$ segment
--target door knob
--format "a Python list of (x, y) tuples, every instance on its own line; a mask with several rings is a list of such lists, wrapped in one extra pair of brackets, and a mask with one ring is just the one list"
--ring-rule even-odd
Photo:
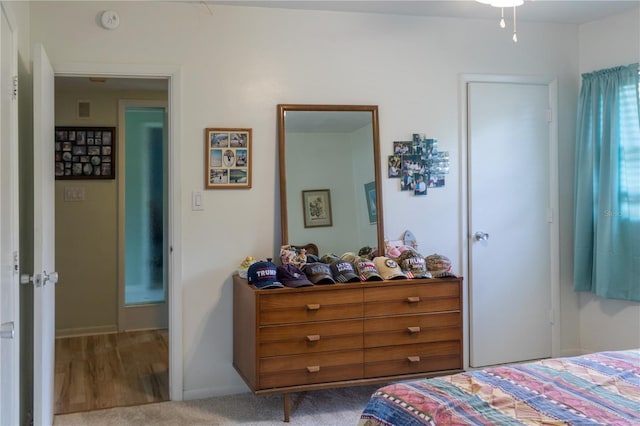
[(475, 233), (474, 236), (477, 241), (484, 241), (489, 239), (489, 234), (481, 231), (479, 231)]
[(44, 270), (43, 275), (43, 284), (46, 284), (47, 281), (52, 284), (56, 284), (58, 281), (58, 273), (56, 272), (47, 273)]
[(46, 273), (44, 270), (42, 274), (35, 274), (31, 276), (27, 274), (22, 274), (20, 277), (20, 284), (26, 284), (33, 283), (35, 287), (39, 287), (48, 283), (55, 284), (58, 282), (59, 276), (57, 272)]

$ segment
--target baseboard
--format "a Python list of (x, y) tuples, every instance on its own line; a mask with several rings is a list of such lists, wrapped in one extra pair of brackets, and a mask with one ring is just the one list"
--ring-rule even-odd
[(110, 325), (108, 326), (84, 327), (77, 328), (73, 328), (61, 329), (56, 330), (56, 338), (67, 337), (74, 337), (90, 335), (103, 334), (109, 334), (118, 332), (116, 325)]
[(573, 348), (567, 349), (566, 348), (561, 350), (561, 357), (570, 357), (579, 356), (584, 354), (587, 353), (580, 349)]
[(245, 393), (251, 391), (244, 385), (236, 385), (238, 386), (233, 386), (221, 388), (210, 388), (191, 390), (184, 390), (183, 395), (184, 400), (192, 400), (203, 399), (207, 398)]

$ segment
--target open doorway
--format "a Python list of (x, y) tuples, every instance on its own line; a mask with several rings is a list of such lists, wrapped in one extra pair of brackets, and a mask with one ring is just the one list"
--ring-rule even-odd
[[(168, 148), (167, 125), (168, 80), (114, 77), (57, 77), (55, 89), (55, 125), (71, 127), (84, 131), (85, 146), (101, 152), (108, 147), (101, 133), (93, 132), (92, 128), (114, 128), (113, 154), (95, 159), (73, 143), (69, 164), (60, 158), (62, 173), (69, 173), (70, 177), (56, 180), (56, 265), (62, 279), (56, 289), (56, 347), (55, 414), (169, 400), (169, 346), (167, 270), (169, 253), (168, 234)], [(92, 178), (66, 170), (83, 161), (112, 161), (113, 179)], [(128, 105), (138, 113), (155, 115), (154, 119), (137, 123), (147, 137), (125, 131), (127, 122), (120, 112), (123, 99), (130, 103), (138, 99), (142, 105)], [(131, 170), (147, 169), (145, 175), (134, 178), (127, 170), (127, 156), (136, 164)], [(140, 146), (144, 146), (136, 161), (133, 153)], [(147, 268), (132, 268), (142, 263), (151, 263)], [(127, 292), (137, 294), (136, 298), (127, 300)]]

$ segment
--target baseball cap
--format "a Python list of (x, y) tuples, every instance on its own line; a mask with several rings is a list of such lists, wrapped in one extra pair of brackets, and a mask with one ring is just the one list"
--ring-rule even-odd
[(369, 246), (364, 246), (359, 250), (358, 255), (361, 257), (368, 258), (366, 259), (372, 260), (375, 255), (376, 250), (372, 248)]
[(426, 266), (429, 271), (433, 277), (437, 278), (444, 277), (457, 277), (452, 271), (451, 261), (445, 256), (438, 254), (434, 254), (426, 257)]
[(301, 270), (295, 265), (290, 263), (286, 263), (281, 265), (277, 267), (277, 278), (284, 286), (296, 288), (308, 286), (312, 286), (313, 284)]
[(393, 259), (384, 256), (374, 257), (373, 261), (379, 273), (385, 280), (406, 279), (406, 275), (402, 271), (399, 265)]
[(336, 260), (340, 259), (339, 258), (338, 256), (332, 253), (325, 253), (320, 259), (321, 262), (326, 264), (330, 264)]
[(266, 261), (257, 261), (249, 266), (247, 274), (248, 282), (259, 289), (278, 288), (282, 288), (283, 284), (277, 280), (277, 268), (272, 262)]
[(356, 259), (357, 257), (355, 253), (351, 252), (344, 252), (340, 257), (340, 259), (353, 263)]
[(427, 270), (425, 258), (413, 249), (407, 249), (401, 253), (398, 259), (398, 263), (405, 274), (408, 278), (432, 278), (431, 273)]
[(377, 269), (373, 261), (365, 257), (358, 257), (354, 263), (355, 268), (357, 273), (359, 274), (362, 281), (381, 281), (383, 280), (382, 276), (378, 273)]
[(339, 259), (332, 262), (330, 266), (333, 277), (336, 282), (344, 283), (353, 282), (360, 282), (360, 278), (358, 276), (355, 272), (353, 264), (349, 262), (344, 260)]
[(306, 254), (307, 258), (307, 263), (311, 263), (320, 262), (320, 258), (316, 255), (308, 253)]
[(330, 267), (326, 264), (319, 262), (312, 263), (308, 263), (303, 266), (302, 270), (310, 281), (314, 284), (334, 284), (335, 280), (333, 279)]

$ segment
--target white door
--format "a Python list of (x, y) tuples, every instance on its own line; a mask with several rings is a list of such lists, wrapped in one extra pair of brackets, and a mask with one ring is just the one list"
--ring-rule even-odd
[(52, 160), (54, 132), (54, 75), (53, 70), (42, 44), (34, 44), (32, 51), (33, 63), (34, 155), (34, 263), (34, 415), (34, 425), (53, 425), (54, 378), (55, 294), (55, 283), (57, 279), (54, 264), (55, 257), (54, 232), (54, 164)]
[(468, 225), (469, 232), (470, 366), (475, 367), (543, 358), (551, 356), (551, 285), (550, 192), (549, 103), (548, 86), (542, 84), (495, 83), (473, 82), (467, 85), (468, 137)]
[(17, 76), (17, 47), (15, 29), (12, 18), (7, 15), (6, 5), (2, 4), (0, 15), (0, 99), (0, 260), (0, 358), (1, 362), (0, 373), (0, 425), (16, 425), (20, 423), (19, 405), (20, 407), (19, 374), (20, 369), (19, 286), (18, 269), (19, 237), (18, 188), (19, 184), (18, 171), (17, 112), (17, 93), (13, 91), (13, 76)]

